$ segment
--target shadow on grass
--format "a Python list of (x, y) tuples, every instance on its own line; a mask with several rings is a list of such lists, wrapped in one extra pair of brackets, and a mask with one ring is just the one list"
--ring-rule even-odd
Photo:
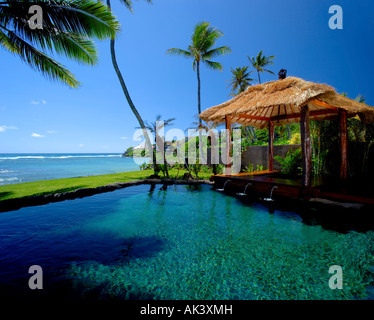
[[(89, 196), (95, 193), (94, 189), (82, 189), (86, 186), (82, 185), (78, 186), (58, 189), (34, 194), (30, 195), (18, 196), (16, 192), (4, 192), (0, 193), (0, 212), (17, 210), (23, 207), (42, 205), (49, 203), (78, 198), (85, 196)], [(10, 197), (8, 196), (13, 195), (9, 198), (3, 199), (6, 197)], [(80, 188), (80, 192), (74, 192), (79, 190)]]
[(15, 193), (13, 192), (0, 192), (0, 201), (3, 200), (11, 195)]

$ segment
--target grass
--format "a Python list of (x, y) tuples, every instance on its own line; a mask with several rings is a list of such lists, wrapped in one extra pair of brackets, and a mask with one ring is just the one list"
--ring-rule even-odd
[[(145, 179), (153, 174), (153, 170), (143, 170), (141, 171), (127, 172), (103, 175), (89, 176), (73, 178), (59, 179), (39, 181), (15, 184), (0, 186), (0, 202), (3, 200), (21, 198), (31, 196), (52, 194), (72, 191), (83, 188), (93, 188), (103, 186), (114, 183), (125, 182)], [(177, 171), (176, 169), (171, 169), (169, 172), (170, 178), (176, 178), (178, 173), (178, 178), (181, 179), (186, 171), (184, 170)], [(199, 179), (208, 179), (213, 174), (209, 173), (199, 172)]]

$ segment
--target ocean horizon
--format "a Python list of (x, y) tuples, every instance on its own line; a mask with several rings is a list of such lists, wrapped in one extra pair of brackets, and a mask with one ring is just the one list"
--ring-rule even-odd
[(116, 173), (134, 171), (140, 170), (139, 165), (135, 162), (133, 158), (129, 158), (121, 157), (122, 153), (2, 153), (0, 156), (0, 185), (55, 179)]

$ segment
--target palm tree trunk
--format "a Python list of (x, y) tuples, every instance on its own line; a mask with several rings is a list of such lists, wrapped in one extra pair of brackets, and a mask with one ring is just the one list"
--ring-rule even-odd
[[(201, 112), (201, 105), (200, 88), (200, 74), (199, 61), (197, 61), (197, 73), (198, 89), (198, 116)], [(201, 122), (202, 124), (200, 117), (199, 119), (199, 123), (201, 126)]]
[(259, 84), (261, 84), (260, 75), (259, 71), (257, 69), (258, 76)]
[(166, 146), (164, 142), (163, 147), (163, 156), (165, 171), (167, 178), (171, 178), (169, 176), (168, 168), (168, 165), (166, 159), (166, 148), (165, 148)]
[[(200, 115), (201, 111), (201, 102), (200, 89), (201, 85), (200, 76), (200, 65), (198, 60), (197, 62), (197, 71), (198, 89), (198, 116)], [(202, 138), (201, 129), (202, 121), (199, 116), (199, 158), (200, 158), (202, 163), (205, 164), (207, 160), (203, 159), (202, 144)]]
[[(128, 91), (124, 80), (120, 70), (119, 69), (118, 64), (116, 59), (115, 48), (115, 42), (114, 38), (110, 40), (110, 48), (112, 63), (115, 70), (128, 103), (131, 109), (138, 121), (141, 128), (142, 128), (146, 143), (146, 144), (147, 145), (150, 155), (152, 151), (152, 145), (148, 136), (147, 131), (145, 127), (144, 122), (141, 117), (132, 100)], [(107, 0), (107, 5), (110, 10), (111, 8), (110, 0)], [(155, 169), (155, 162), (153, 165)]]

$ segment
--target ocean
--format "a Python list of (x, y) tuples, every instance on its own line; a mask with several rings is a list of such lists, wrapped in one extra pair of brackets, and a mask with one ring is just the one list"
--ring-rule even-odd
[(0, 185), (19, 183), (44, 180), (85, 176), (107, 174), (140, 170), (138, 165), (133, 158), (124, 158), (119, 154), (0, 154)]

